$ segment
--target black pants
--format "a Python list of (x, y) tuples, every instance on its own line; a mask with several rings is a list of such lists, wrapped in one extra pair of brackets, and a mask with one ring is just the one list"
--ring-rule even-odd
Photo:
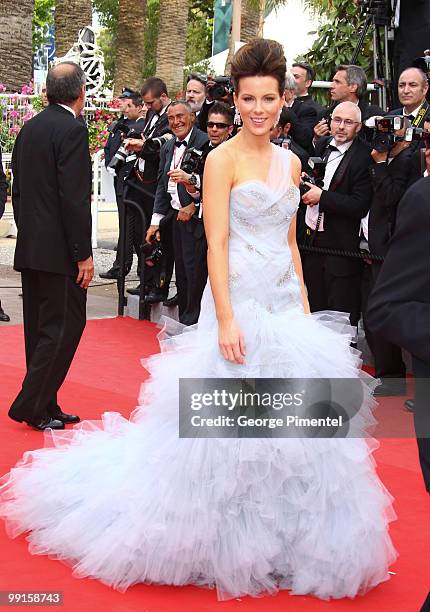
[(27, 370), (20, 392), (10, 408), (9, 415), (17, 420), (37, 423), (49, 416), (54, 416), (57, 409), (57, 393), (66, 376), (77, 348), (86, 323), (86, 306), (87, 292), (76, 284), (74, 277), (26, 269), (22, 274), (22, 283), (25, 347)]
[(369, 330), (367, 323), (367, 304), (368, 298), (375, 284), (382, 266), (379, 262), (374, 262), (370, 265), (365, 263), (363, 274), (362, 285), (362, 307), (364, 328), (367, 342), (374, 358), (375, 366), (375, 378), (388, 378), (405, 379), (406, 373), (406, 368), (403, 361), (401, 348), (387, 341), (380, 335)]
[(413, 369), (415, 377), (415, 392), (414, 415), (414, 422), (419, 454), (419, 458), (426, 489), (430, 494), (430, 365), (413, 356)]
[(304, 280), (306, 285), (311, 312), (327, 310), (337, 311), (349, 313), (351, 325), (356, 326), (360, 318), (360, 295), (361, 273), (354, 273), (342, 276), (333, 274), (327, 264), (327, 256), (318, 254), (306, 253), (303, 257), (303, 268)]
[(177, 212), (175, 212), (172, 229), (174, 256), (176, 281), (178, 298), (179, 321), (185, 325), (192, 325), (198, 322), (202, 296), (207, 280), (208, 273), (207, 268), (207, 242), (202, 228), (196, 225), (202, 222), (193, 219), (185, 223), (177, 220)]

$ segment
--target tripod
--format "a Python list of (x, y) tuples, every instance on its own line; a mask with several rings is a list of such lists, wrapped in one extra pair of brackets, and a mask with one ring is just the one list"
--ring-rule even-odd
[(367, 11), (365, 22), (359, 36), (357, 44), (351, 58), (351, 64), (356, 64), (359, 56), (364, 44), (365, 39), (370, 29), (372, 30), (373, 38), (373, 65), (374, 81), (378, 88), (378, 101), (379, 105), (384, 111), (393, 104), (393, 80), (394, 70), (392, 60), (389, 52), (390, 34), (392, 33), (391, 24), (392, 16), (398, 0), (395, 0), (393, 9), (389, 0), (365, 0), (361, 3)]

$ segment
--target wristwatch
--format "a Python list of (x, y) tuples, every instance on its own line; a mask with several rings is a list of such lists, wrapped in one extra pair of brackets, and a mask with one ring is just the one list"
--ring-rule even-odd
[(197, 177), (193, 172), (188, 180), (188, 183), (191, 185), (196, 186), (197, 184)]

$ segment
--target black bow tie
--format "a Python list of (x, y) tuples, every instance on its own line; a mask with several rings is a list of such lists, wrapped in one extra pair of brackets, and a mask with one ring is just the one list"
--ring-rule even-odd
[(406, 115), (405, 118), (409, 119), (412, 123), (415, 119), (414, 115), (410, 114), (411, 115)]
[(176, 141), (175, 144), (176, 147), (187, 146), (187, 142), (184, 140), (182, 141)]
[(333, 144), (329, 144), (327, 148), (328, 151), (332, 152), (336, 151), (339, 152), (339, 149)]

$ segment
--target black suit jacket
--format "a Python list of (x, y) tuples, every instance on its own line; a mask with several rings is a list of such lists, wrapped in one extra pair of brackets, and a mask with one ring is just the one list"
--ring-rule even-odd
[[(326, 247), (336, 249), (348, 251), (358, 251), (360, 239), (359, 234), (361, 220), (369, 210), (372, 194), (371, 182), (369, 175), (369, 167), (372, 161), (370, 148), (357, 137), (344, 156), (335, 173), (328, 190), (323, 190), (319, 204), (319, 211), (324, 213), (324, 230), (323, 235), (318, 237)], [(333, 274), (341, 276), (357, 273), (362, 263), (354, 258), (330, 256), (327, 259), (327, 265)], [(326, 137), (318, 141), (315, 151), (316, 155), (322, 157), (331, 137)]]
[(430, 271), (428, 251), (430, 228), (430, 178), (424, 178), (416, 182), (406, 193), (399, 204), (396, 229), (374, 289), (369, 298), (368, 305), (367, 322), (371, 330), (380, 334), (389, 341), (407, 350), (414, 356), (430, 365)]
[(370, 168), (370, 173), (373, 189), (373, 195), (370, 209), (368, 231), (368, 242), (371, 253), (377, 255), (385, 255), (388, 249), (389, 242), (394, 232), (398, 205), (410, 184), (420, 178), (413, 162), (413, 151), (410, 147), (400, 152), (390, 163), (374, 163)]
[[(157, 189), (156, 192), (153, 212), (167, 215), (171, 209), (171, 197), (168, 191), (168, 174), (171, 165), (175, 147), (176, 138), (173, 138), (164, 144), (161, 150)], [(193, 127), (188, 143), (187, 149), (194, 147), (201, 149), (208, 141), (207, 134), (195, 127)], [(196, 201), (186, 190), (184, 185), (180, 183), (178, 186), (178, 194), (181, 205), (186, 206)]]
[(7, 183), (5, 174), (3, 169), (1, 149), (0, 150), (0, 220), (4, 213), (7, 196)]
[(18, 231), (14, 266), (16, 270), (30, 269), (66, 275), (77, 275), (77, 262), (86, 259), (92, 254), (91, 243), (91, 163), (88, 145), (88, 133), (86, 127), (67, 110), (53, 103), (24, 125), (17, 137), (12, 155), (13, 187), (12, 202)]
[(291, 127), (290, 133), (292, 137), (298, 145), (307, 150), (311, 147), (314, 134), (313, 130), (320, 117), (320, 112), (317, 108), (316, 103), (305, 101), (301, 98), (296, 98), (290, 109), (293, 119), (293, 124)]

